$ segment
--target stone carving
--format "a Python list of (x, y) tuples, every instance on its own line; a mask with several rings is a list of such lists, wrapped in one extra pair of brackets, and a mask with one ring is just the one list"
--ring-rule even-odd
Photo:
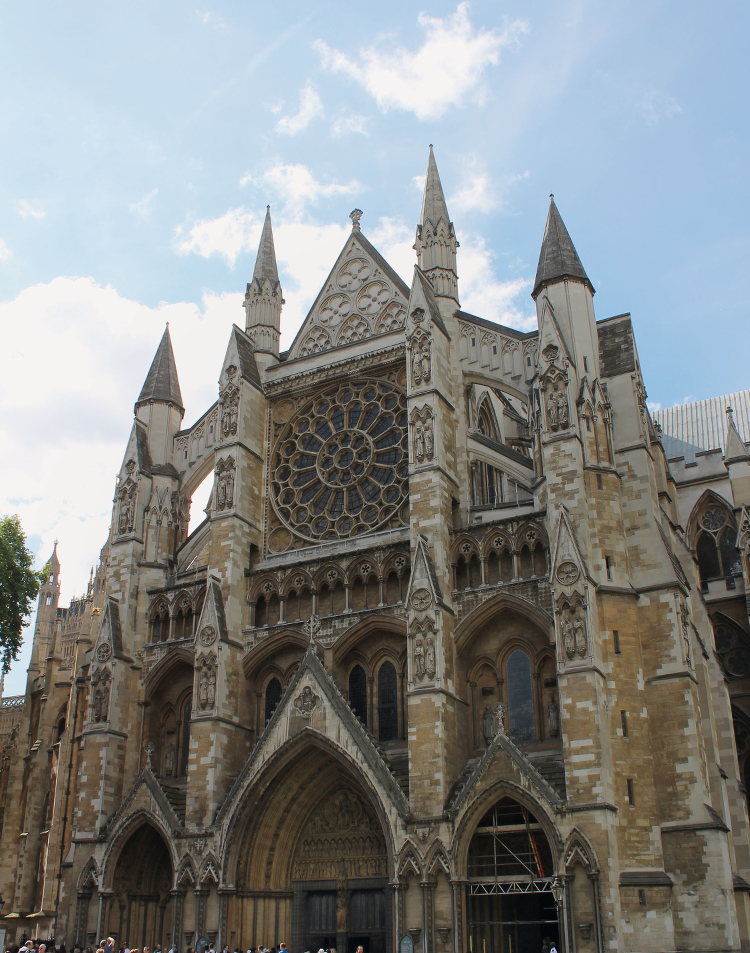
[(206, 625), (201, 630), (199, 637), (201, 643), (206, 646), (210, 646), (215, 641), (217, 633), (213, 625)]
[(431, 679), (435, 677), (436, 669), (436, 658), (434, 640), (433, 638), (428, 638), (426, 642), (424, 664), (424, 668), (426, 676)]
[(501, 702), (494, 706), (487, 705), (484, 710), (482, 718), (482, 730), (486, 745), (489, 746), (498, 734), (506, 735), (505, 724), (506, 706)]
[(587, 642), (585, 622), (583, 615), (583, 610), (579, 607), (575, 613), (573, 625), (575, 641), (575, 648), (577, 653), (580, 658), (584, 658), (587, 654)]
[(547, 733), (550, 738), (557, 738), (559, 735), (560, 724), (559, 717), (559, 708), (556, 700), (553, 695), (549, 700), (546, 710), (547, 724)]
[(229, 457), (224, 460), (220, 460), (215, 469), (216, 495), (216, 507), (218, 510), (227, 509), (231, 509), (234, 505), (235, 462), (233, 457)]
[(414, 590), (411, 597), (411, 601), (413, 608), (419, 611), (424, 611), (429, 607), (432, 601), (432, 596), (430, 592), (427, 588), (422, 587)]
[(136, 485), (128, 480), (120, 491), (120, 505), (118, 525), (118, 531), (121, 536), (132, 532), (134, 527), (135, 515), (135, 503)]
[(414, 651), (414, 675), (416, 679), (421, 679), (425, 673), (425, 656), (423, 642), (421, 639), (416, 639)]
[(110, 675), (109, 670), (105, 669), (101, 671), (96, 671), (92, 677), (92, 701), (91, 705), (92, 719), (93, 723), (102, 723), (108, 721), (110, 694)]
[(360, 220), (363, 214), (362, 210), (355, 208), (350, 214), (349, 216), (352, 222), (352, 226), (353, 230), (358, 231), (360, 230)]
[(590, 939), (593, 926), (593, 922), (582, 922), (578, 924), (578, 928), (581, 935), (582, 940), (587, 941)]
[(412, 381), (414, 388), (429, 383), (431, 379), (431, 342), (428, 336), (422, 332), (415, 332), (411, 339)]
[(96, 654), (98, 661), (103, 662), (107, 661), (111, 654), (111, 648), (109, 643), (103, 642), (98, 646)]
[(555, 432), (569, 428), (569, 408), (567, 394), (567, 385), (565, 380), (561, 375), (553, 380), (548, 380), (544, 392), (544, 402), (546, 413), (548, 429)]
[(562, 639), (562, 645), (565, 656), (571, 661), (577, 658), (585, 658), (588, 654), (588, 641), (586, 631), (585, 607), (577, 603), (573, 608), (567, 605), (561, 610), (560, 619), (560, 628)]
[(549, 344), (543, 349), (542, 354), (546, 361), (550, 363), (554, 362), (556, 360), (559, 350), (559, 348), (553, 344)]
[(579, 570), (575, 563), (568, 559), (560, 563), (557, 569), (556, 574), (558, 581), (562, 584), (567, 586), (572, 585), (576, 582), (580, 575)]
[(315, 709), (321, 702), (320, 696), (315, 693), (310, 686), (305, 686), (301, 693), (296, 696), (293, 703), (294, 707), (301, 716), (306, 719), (310, 719)]
[(155, 747), (153, 743), (148, 743), (144, 748), (146, 756), (146, 768), (151, 769), (152, 767), (152, 757), (155, 750)]
[(216, 677), (215, 660), (210, 656), (204, 656), (199, 663), (198, 682), (198, 707), (200, 711), (206, 711), (214, 708), (216, 700)]
[(173, 776), (175, 765), (175, 747), (173, 743), (169, 742), (166, 749), (164, 761), (165, 776), (169, 777)]
[(690, 670), (692, 670), (692, 662), (690, 646), (690, 634), (689, 630), (690, 624), (690, 616), (687, 603), (683, 601), (680, 606), (680, 619), (685, 655), (685, 660)]
[(635, 374), (633, 377), (634, 384), (644, 437), (648, 438), (648, 427), (647, 394), (643, 382), (639, 374)]
[(430, 407), (426, 405), (420, 410), (415, 409), (412, 413), (413, 441), (414, 457), (417, 463), (421, 463), (432, 460), (434, 456), (434, 416)]
[[(303, 625), (303, 630), (308, 637), (309, 642), (314, 645), (321, 632), (322, 625), (320, 617), (316, 614), (312, 614), (308, 620)], [(335, 580), (337, 574), (333, 573), (333, 579)], [(329, 572), (329, 577), (332, 575)]]
[(230, 384), (226, 389), (221, 399), (221, 433), (222, 439), (226, 439), (237, 434), (239, 394), (237, 389), (234, 385)]
[(567, 615), (563, 617), (562, 626), (563, 647), (566, 655), (569, 659), (575, 658), (575, 640), (573, 628), (573, 623)]

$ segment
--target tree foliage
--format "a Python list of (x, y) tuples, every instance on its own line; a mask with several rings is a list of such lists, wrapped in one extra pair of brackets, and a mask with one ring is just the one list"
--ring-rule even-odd
[(48, 566), (40, 571), (32, 570), (33, 556), (26, 547), (26, 538), (17, 515), (0, 518), (0, 657), (2, 661), (2, 672), (6, 673), (18, 656), (22, 643), (22, 631), (25, 618), (30, 614), (33, 602), (49, 574)]

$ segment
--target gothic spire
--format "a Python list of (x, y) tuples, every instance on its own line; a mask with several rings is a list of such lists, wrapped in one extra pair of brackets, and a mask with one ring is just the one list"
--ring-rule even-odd
[(269, 205), (267, 210), (255, 265), (252, 282), (248, 283), (244, 303), (246, 314), (246, 332), (251, 339), (255, 352), (265, 352), (279, 357), (280, 319), (281, 308), (284, 303), (277, 266)]
[(427, 171), (425, 182), (420, 222), (417, 228), (415, 248), (418, 258), (419, 266), (431, 282), (436, 296), (452, 298), (458, 303), (456, 252), (459, 245), (456, 239), (454, 227), (450, 219), (433, 151), (434, 146), (430, 145)]
[(274, 282), (278, 283), (279, 279), (275, 252), (269, 204), (266, 214), (252, 279), (261, 281), (267, 278)]
[(184, 410), (169, 329), (167, 324), (164, 333), (136, 404), (152, 401), (172, 403)]
[(542, 287), (555, 281), (567, 278), (577, 279), (587, 284), (593, 294), (594, 290), (581, 262), (571, 239), (554, 201), (554, 196), (550, 194), (550, 205), (538, 265), (532, 297), (536, 298)]

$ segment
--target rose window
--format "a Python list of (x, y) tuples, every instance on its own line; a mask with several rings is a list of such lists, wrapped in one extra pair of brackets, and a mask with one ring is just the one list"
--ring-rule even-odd
[(291, 419), (280, 436), (272, 454), (271, 495), (276, 514), (291, 532), (312, 542), (362, 534), (408, 522), (402, 509), (407, 496), (408, 462), (406, 399), (402, 390), (385, 381), (356, 381), (349, 385), (339, 386), (310, 402)]

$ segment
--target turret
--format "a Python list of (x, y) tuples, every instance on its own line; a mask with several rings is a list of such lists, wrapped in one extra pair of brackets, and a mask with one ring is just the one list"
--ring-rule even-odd
[(246, 315), (246, 331), (252, 342), (256, 354), (268, 354), (278, 359), (279, 353), (281, 308), (284, 303), (277, 266), (270, 213), (270, 206), (268, 206), (256, 260), (252, 281), (248, 283), (244, 304)]
[(731, 407), (726, 407), (727, 423), (727, 434), (724, 455), (724, 462), (729, 473), (735, 506), (750, 506), (750, 454), (737, 428)]
[(55, 540), (53, 553), (46, 565), (49, 571), (48, 579), (40, 588), (38, 598), (33, 645), (29, 670), (30, 678), (42, 674), (43, 665), (54, 636), (54, 623), (56, 619), (60, 592), (60, 564), (57, 554), (57, 540)]
[(578, 381), (587, 376), (590, 382), (599, 377), (599, 347), (593, 303), (594, 289), (586, 273), (554, 201), (554, 196), (550, 194), (550, 204), (532, 296), (536, 303), (540, 326), (546, 301), (550, 304), (566, 350), (576, 369)]
[(134, 409), (136, 418), (147, 427), (148, 446), (153, 464), (164, 464), (172, 462), (172, 438), (179, 429), (184, 414), (184, 410), (168, 323)]
[(417, 253), (419, 266), (428, 278), (437, 297), (453, 299), (458, 306), (456, 250), (459, 246), (453, 225), (450, 220), (440, 179), (433, 152), (433, 145), (430, 148), (420, 221), (416, 233), (415, 249)]

